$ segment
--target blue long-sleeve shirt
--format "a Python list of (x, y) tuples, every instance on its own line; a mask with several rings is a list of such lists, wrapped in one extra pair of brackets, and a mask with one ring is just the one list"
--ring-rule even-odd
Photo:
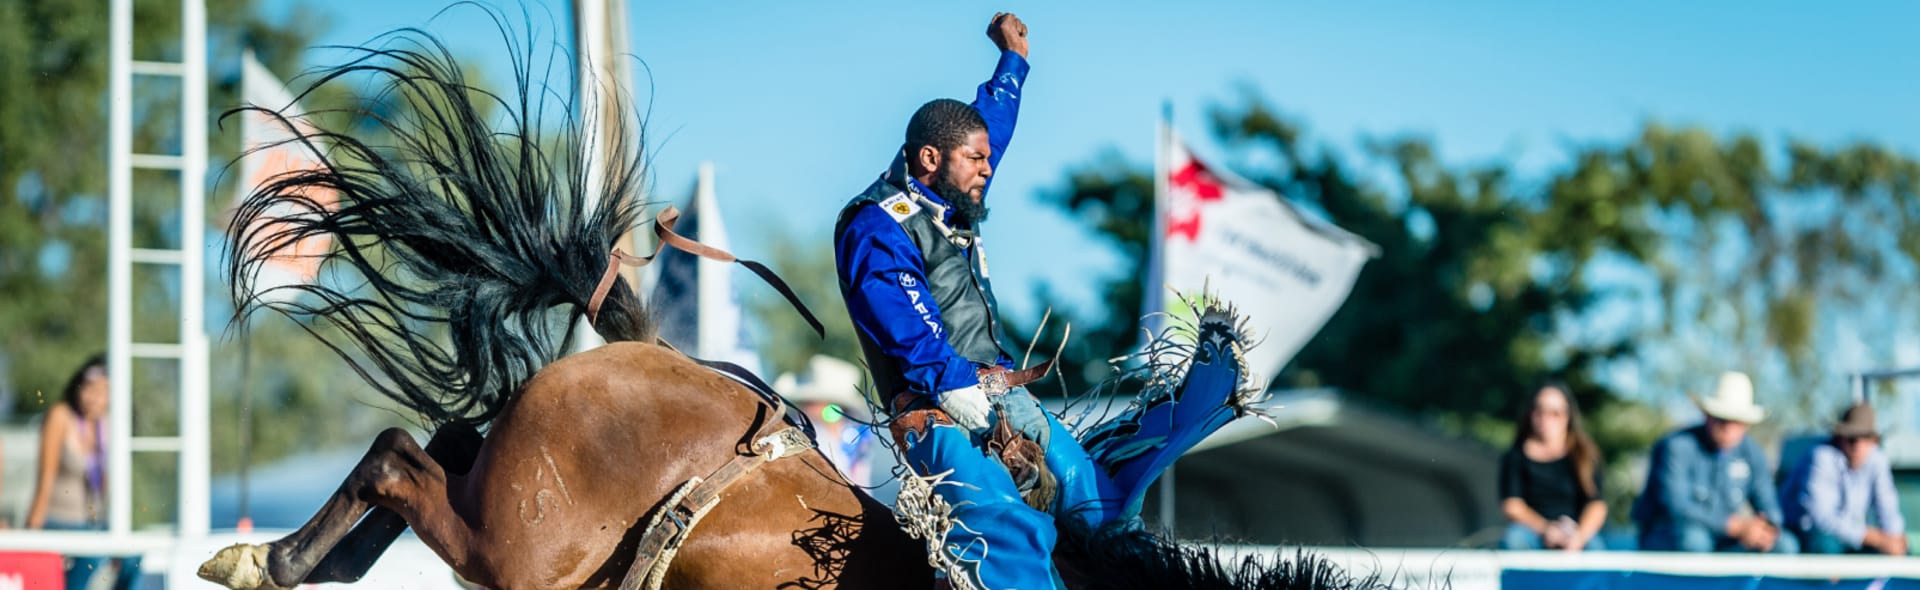
[[(937, 393), (977, 385), (975, 365), (955, 351), (945, 339), (938, 308), (926, 286), (925, 259), (897, 222), (877, 207), (868, 206), (855, 213), (836, 240), (836, 265), (841, 280), (853, 286), (847, 302), (854, 327), (899, 364), (910, 387), (924, 393)], [(985, 121), (990, 147), (989, 164), (996, 172), (1016, 126), (1020, 95), (1030, 65), (1014, 51), (1002, 51), (992, 78), (979, 85), (972, 105)], [(909, 178), (913, 188), (940, 205), (947, 204), (937, 195)], [(977, 246), (967, 253), (969, 257), (984, 255)], [(954, 225), (950, 207), (943, 222)], [(999, 364), (1011, 367), (1011, 360), (1001, 356)], [(915, 308), (922, 305), (928, 313)]]
[(1876, 450), (1859, 469), (1851, 468), (1844, 453), (1831, 444), (1819, 444), (1793, 472), (1784, 485), (1782, 493), (1787, 523), (1796, 530), (1822, 532), (1844, 541), (1852, 548), (1861, 548), (1865, 537), (1870, 513), (1877, 518), (1878, 528), (1897, 534), (1905, 530), (1904, 518), (1899, 509), (1889, 461), (1884, 453)]
[(1699, 525), (1719, 536), (1726, 536), (1726, 522), (1732, 516), (1748, 509), (1777, 526), (1783, 524), (1783, 515), (1773, 484), (1773, 471), (1762, 449), (1750, 438), (1744, 438), (1733, 449), (1717, 450), (1710, 447), (1705, 427), (1701, 425), (1671, 434), (1656, 443), (1652, 454), (1647, 487), (1632, 512), (1644, 531), (1679, 525)]

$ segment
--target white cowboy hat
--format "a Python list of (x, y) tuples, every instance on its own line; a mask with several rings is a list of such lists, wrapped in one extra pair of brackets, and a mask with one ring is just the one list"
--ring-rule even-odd
[(869, 415), (868, 408), (861, 394), (861, 369), (853, 364), (826, 355), (817, 355), (809, 359), (807, 371), (798, 375), (791, 373), (782, 375), (772, 384), (775, 390), (788, 400), (795, 403), (824, 402), (838, 405), (843, 413), (865, 421)]
[(1694, 396), (1693, 401), (1706, 415), (1723, 420), (1748, 424), (1754, 424), (1763, 421), (1766, 415), (1765, 409), (1753, 403), (1754, 393), (1752, 382), (1745, 373), (1730, 371), (1720, 374), (1712, 397), (1704, 398)]

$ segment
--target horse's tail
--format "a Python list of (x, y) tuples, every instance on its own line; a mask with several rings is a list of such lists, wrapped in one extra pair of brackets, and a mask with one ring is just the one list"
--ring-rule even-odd
[[(569, 89), (549, 86), (556, 65), (570, 77), (573, 63), (550, 59), (536, 73), (532, 39), (519, 44), (502, 24), (514, 68), (516, 95), (500, 96), (470, 85), (443, 43), (419, 29), (401, 29), (359, 48), (350, 62), (321, 70), (302, 96), (339, 77), (369, 78), (378, 90), (366, 111), (352, 111), (355, 127), (324, 131), (276, 110), (283, 105), (247, 106), (226, 114), (264, 115), (298, 136), (290, 142), (317, 155), (319, 166), (274, 177), (255, 189), (233, 215), (227, 271), (236, 304), (236, 320), (263, 306), (291, 316), (348, 362), (369, 384), (434, 425), (485, 422), (497, 414), (521, 383), (564, 352), (608, 264), (608, 253), (636, 222), (644, 163), (637, 145), (592, 146), (582, 128), (598, 122), (572, 113), (626, 112), (616, 97), (613, 110), (572, 104)], [(651, 340), (654, 328), (636, 293), (620, 280), (602, 302), (594, 327), (607, 341)], [(257, 276), (310, 238), (331, 238), (335, 245), (318, 256), (319, 280), (291, 285), (262, 285)], [(632, 154), (603, 165), (600, 184), (589, 183), (588, 153)], [(549, 112), (564, 119), (555, 126), (541, 121)], [(383, 137), (373, 146), (354, 136)], [(339, 330), (318, 329), (319, 319)]]

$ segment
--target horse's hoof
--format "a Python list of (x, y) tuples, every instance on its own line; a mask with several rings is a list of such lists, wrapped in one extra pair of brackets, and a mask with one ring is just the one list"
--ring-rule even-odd
[(221, 550), (212, 558), (202, 564), (197, 572), (199, 577), (235, 590), (285, 590), (273, 582), (266, 570), (267, 546), (251, 544), (236, 544)]

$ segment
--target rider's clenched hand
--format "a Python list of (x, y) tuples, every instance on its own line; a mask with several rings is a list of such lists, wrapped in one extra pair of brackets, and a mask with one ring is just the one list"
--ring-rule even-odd
[(942, 392), (936, 396), (936, 403), (958, 426), (977, 434), (984, 432), (988, 426), (990, 413), (992, 406), (983, 389), (977, 385)]
[(992, 19), (986, 32), (989, 37), (1001, 51), (1012, 51), (1020, 55), (1024, 60), (1028, 55), (1027, 27), (1017, 16), (1011, 13), (996, 13)]

